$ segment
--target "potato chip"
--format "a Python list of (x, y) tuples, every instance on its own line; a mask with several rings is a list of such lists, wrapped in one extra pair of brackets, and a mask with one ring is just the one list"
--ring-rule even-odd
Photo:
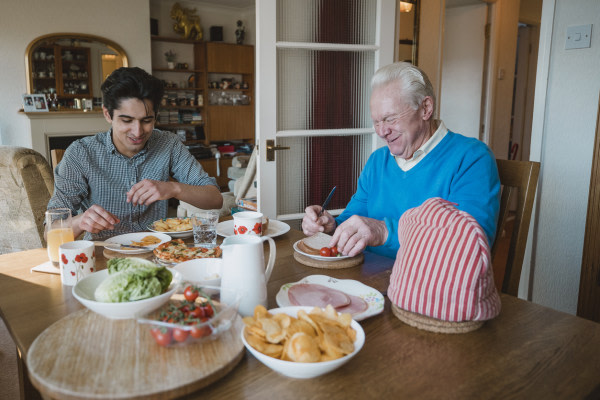
[(297, 332), (288, 341), (288, 355), (291, 360), (297, 362), (319, 362), (321, 358), (321, 351), (314, 337), (302, 332)]

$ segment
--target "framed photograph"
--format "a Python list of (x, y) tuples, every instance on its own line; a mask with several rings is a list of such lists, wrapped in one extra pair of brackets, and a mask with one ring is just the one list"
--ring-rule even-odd
[(49, 111), (45, 95), (41, 94), (23, 94), (23, 108), (25, 112), (47, 112)]

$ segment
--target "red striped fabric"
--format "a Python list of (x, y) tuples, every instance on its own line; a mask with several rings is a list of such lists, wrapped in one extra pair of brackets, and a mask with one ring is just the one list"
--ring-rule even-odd
[(455, 204), (439, 198), (427, 199), (421, 206), (406, 211), (400, 218), (398, 232), (400, 246), (392, 272), (388, 294), (389, 300), (402, 309), (438, 319), (452, 322), (489, 320), (499, 314), (501, 305), (494, 283), (491, 265), (489, 246), (484, 232), (474, 218), (467, 213), (457, 209)]

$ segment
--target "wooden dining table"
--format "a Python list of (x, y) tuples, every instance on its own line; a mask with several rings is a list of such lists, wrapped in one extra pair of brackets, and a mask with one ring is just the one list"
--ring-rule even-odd
[[(485, 323), (479, 330), (462, 334), (441, 334), (420, 330), (403, 323), (391, 312), (389, 299), (385, 298), (384, 312), (359, 322), (367, 335), (364, 346), (354, 358), (340, 368), (328, 374), (307, 380), (287, 378), (266, 367), (245, 350), (240, 362), (225, 376), (205, 387), (181, 397), (187, 399), (253, 399), (276, 398), (314, 399), (390, 398), (448, 399), (585, 399), (600, 398), (600, 324), (507, 295), (501, 294), (502, 310), (498, 317)], [(48, 260), (45, 248), (0, 255), (0, 307), (1, 315), (18, 348), (18, 361), (23, 372), (21, 382), (26, 398), (34, 398), (38, 395), (27, 378), (27, 354), (34, 340), (52, 324), (84, 308), (71, 294), (71, 287), (61, 285), (60, 275), (32, 272), (31, 268)], [(275, 297), (281, 286), (310, 275), (326, 275), (339, 279), (353, 279), (378, 290), (385, 296), (394, 260), (367, 252), (361, 265), (343, 269), (322, 269), (302, 265), (293, 256), (293, 244), (304, 235), (295, 229), (275, 238), (277, 252), (275, 266), (268, 285), (268, 308), (277, 308)], [(98, 248), (97, 265), (101, 268), (106, 262)]]

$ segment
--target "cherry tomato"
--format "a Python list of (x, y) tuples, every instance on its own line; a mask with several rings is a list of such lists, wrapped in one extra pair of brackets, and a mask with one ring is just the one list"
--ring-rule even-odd
[(203, 305), (199, 307), (201, 316), (199, 317), (204, 318), (209, 318), (213, 316), (214, 314), (214, 312), (210, 304), (203, 304)]
[(331, 256), (334, 257), (338, 256), (339, 252), (338, 251), (337, 246), (334, 246), (330, 248), (331, 252)]
[(184, 292), (184, 296), (188, 301), (193, 302), (198, 296), (198, 290), (191, 286), (187, 286)]
[(331, 249), (328, 247), (324, 247), (320, 249), (320, 255), (324, 257), (330, 257), (332, 256)]
[(205, 336), (209, 336), (211, 333), (211, 328), (208, 326), (203, 326), (201, 327), (197, 326), (193, 326), (191, 330), (190, 335), (194, 338), (200, 338)]
[(187, 338), (190, 332), (186, 330), (177, 328), (176, 327), (173, 331), (173, 339), (178, 342), (184, 342)]
[(151, 329), (151, 334), (154, 338), (157, 343), (161, 346), (167, 346), (171, 343), (172, 337), (171, 331), (167, 328), (161, 327), (162, 328), (157, 328)]

